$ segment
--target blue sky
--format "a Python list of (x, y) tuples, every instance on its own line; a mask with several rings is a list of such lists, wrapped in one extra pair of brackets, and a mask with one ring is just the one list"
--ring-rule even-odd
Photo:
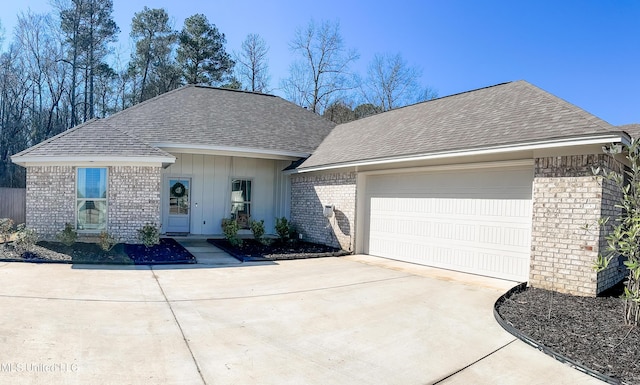
[[(509, 81), (523, 79), (564, 99), (615, 125), (640, 122), (640, 1), (631, 0), (601, 1), (589, 0), (536, 1), (504, 0), (462, 0), (374, 2), (370, 1), (276, 1), (114, 0), (114, 17), (121, 30), (119, 43), (121, 51), (128, 52), (130, 45), (128, 33), (131, 18), (146, 5), (151, 8), (165, 8), (174, 21), (176, 29), (180, 29), (185, 18), (196, 13), (203, 13), (227, 36), (227, 51), (237, 50), (248, 33), (256, 33), (262, 36), (270, 47), (269, 62), (273, 88), (277, 88), (279, 79), (286, 77), (292, 58), (288, 46), (296, 27), (306, 25), (309, 20), (339, 20), (346, 45), (357, 50), (361, 57), (352, 69), (362, 74), (375, 53), (399, 53), (412, 65), (420, 67), (423, 71), (422, 84), (431, 86), (443, 96)], [(17, 13), (29, 8), (34, 12), (52, 11), (49, 0), (21, 0), (3, 4), (0, 20), (5, 29), (5, 43), (10, 40)]]

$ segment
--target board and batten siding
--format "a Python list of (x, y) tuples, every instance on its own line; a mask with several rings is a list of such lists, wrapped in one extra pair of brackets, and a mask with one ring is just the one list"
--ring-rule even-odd
[(191, 178), (191, 217), (190, 234), (222, 234), (221, 220), (231, 214), (231, 180), (235, 178), (252, 179), (252, 220), (265, 220), (265, 230), (267, 234), (274, 234), (275, 217), (289, 217), (290, 205), (290, 186), (289, 177), (281, 172), (291, 163), (289, 161), (210, 155), (177, 153), (175, 163), (163, 170), (162, 203), (162, 216), (163, 228), (167, 228), (167, 207), (168, 193), (167, 178), (186, 177)]

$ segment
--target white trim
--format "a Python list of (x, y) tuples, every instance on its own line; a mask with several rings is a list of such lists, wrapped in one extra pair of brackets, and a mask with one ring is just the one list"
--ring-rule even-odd
[(628, 144), (628, 138), (622, 135), (608, 135), (589, 136), (580, 138), (559, 139), (551, 141), (531, 142), (516, 145), (498, 146), (490, 148), (486, 148), (469, 150), (446, 151), (429, 154), (401, 157), (387, 158), (363, 161), (355, 161), (338, 164), (297, 169), (292, 173), (302, 173), (352, 167), (372, 166), (379, 165), (406, 162), (469, 156), (498, 154), (510, 152), (527, 151), (563, 147), (591, 145), (594, 144), (604, 144), (620, 142)]
[[(79, 167), (74, 168), (75, 178), (75, 194), (74, 207), (75, 218), (74, 229), (80, 234), (98, 234), (103, 231), (109, 231), (110, 227), (109, 219), (110, 215), (109, 216), (110, 186), (111, 185), (109, 167), (99, 167), (95, 166), (91, 167)], [(79, 178), (78, 174), (80, 169), (90, 169), (88, 168), (105, 169), (106, 187), (106, 198), (78, 198), (78, 184)], [(78, 224), (79, 218), (78, 214), (79, 208), (78, 201), (81, 200), (86, 201), (90, 200), (97, 201), (104, 201), (106, 206), (105, 229), (78, 229)]]
[(179, 144), (171, 143), (153, 143), (153, 146), (157, 147), (169, 152), (200, 154), (217, 155), (240, 156), (258, 158), (285, 160), (294, 160), (310, 156), (310, 153), (291, 151), (277, 150), (261, 149), (245, 147), (218, 146), (214, 145)]
[(490, 162), (483, 162), (439, 165), (416, 167), (409, 167), (394, 169), (390, 169), (367, 171), (361, 171), (357, 173), (367, 176), (372, 175), (410, 173), (432, 172), (445, 171), (469, 170), (476, 169), (499, 168), (514, 167), (525, 167), (534, 165), (534, 159), (521, 159), (519, 160), (498, 161)]
[(150, 157), (134, 156), (130, 157), (116, 156), (75, 157), (71, 156), (66, 157), (46, 156), (25, 156), (15, 157), (11, 157), (13, 163), (23, 166), (28, 165), (49, 165), (52, 163), (59, 165), (89, 166), (110, 165), (118, 164), (129, 165), (160, 165), (168, 163), (175, 163), (175, 156), (168, 157), (164, 156)]

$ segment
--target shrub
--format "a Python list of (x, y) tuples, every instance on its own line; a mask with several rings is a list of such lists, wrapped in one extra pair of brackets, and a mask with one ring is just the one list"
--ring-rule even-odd
[(21, 255), (27, 251), (31, 251), (33, 247), (38, 241), (38, 236), (37, 231), (33, 229), (27, 228), (25, 224), (20, 224), (17, 229), (16, 235), (16, 239), (14, 245), (17, 252)]
[(233, 246), (242, 246), (242, 240), (237, 235), (239, 230), (239, 226), (236, 220), (232, 218), (226, 218), (222, 220), (222, 227), (225, 237), (229, 242)]
[(261, 243), (264, 243), (264, 235), (265, 231), (264, 224), (264, 220), (256, 221), (251, 219), (250, 223), (250, 227), (253, 234), (255, 240)]
[(159, 244), (160, 240), (160, 233), (159, 229), (156, 225), (148, 223), (138, 230), (138, 239), (148, 248), (153, 246)]
[[(613, 224), (611, 232), (606, 236), (607, 244), (607, 253), (599, 256), (594, 266), (597, 271), (601, 271), (607, 268), (612, 259), (622, 256), (624, 265), (628, 271), (623, 294), (625, 324), (637, 326), (640, 320), (640, 203), (640, 141), (634, 139), (629, 146), (625, 145), (614, 145), (610, 147), (605, 147), (605, 152), (612, 156), (624, 153), (630, 165), (629, 169), (621, 173), (598, 167), (593, 169), (594, 175), (599, 176), (608, 181), (619, 190), (621, 196), (616, 207), (621, 209)], [(599, 221), (600, 229), (604, 226), (609, 218), (604, 217)]]
[(1, 243), (3, 247), (8, 242), (13, 231), (13, 227), (14, 223), (12, 219), (6, 218), (0, 218), (0, 243)]
[(281, 241), (285, 241), (289, 238), (290, 234), (290, 227), (289, 222), (286, 217), (282, 217), (280, 218), (276, 218), (275, 229)]
[(57, 234), (57, 239), (62, 243), (67, 246), (71, 246), (77, 241), (77, 237), (78, 235), (74, 228), (70, 223), (66, 223), (65, 226), (64, 230)]
[(106, 251), (107, 252), (111, 250), (118, 242), (117, 238), (116, 238), (110, 234), (106, 231), (102, 231), (99, 236), (98, 243), (102, 250)]

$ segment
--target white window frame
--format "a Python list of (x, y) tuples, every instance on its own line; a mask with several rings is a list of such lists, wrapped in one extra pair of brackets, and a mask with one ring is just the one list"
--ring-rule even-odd
[[(231, 217), (236, 220), (240, 226), (240, 229), (243, 230), (250, 229), (251, 214), (253, 211), (253, 198), (254, 192), (253, 179), (244, 177), (232, 177), (230, 185), (231, 200)], [(241, 201), (234, 200), (233, 191), (234, 193), (233, 187), (234, 183), (238, 181), (243, 182), (248, 182), (249, 189), (250, 195), (249, 200), (245, 200)], [(246, 221), (240, 219), (240, 217), (234, 211), (234, 204), (243, 204), (249, 207), (249, 211), (247, 216)]]
[[(75, 196), (75, 227), (78, 232), (85, 233), (97, 233), (108, 230), (108, 206), (109, 186), (109, 167), (77, 167), (75, 173), (76, 173), (75, 188), (74, 194)], [(105, 169), (105, 190), (106, 194), (105, 198), (80, 198), (78, 197), (79, 170), (85, 170), (88, 169)], [(80, 229), (78, 225), (80, 202), (83, 201), (97, 201), (104, 202), (105, 208), (104, 228), (96, 229)]]

